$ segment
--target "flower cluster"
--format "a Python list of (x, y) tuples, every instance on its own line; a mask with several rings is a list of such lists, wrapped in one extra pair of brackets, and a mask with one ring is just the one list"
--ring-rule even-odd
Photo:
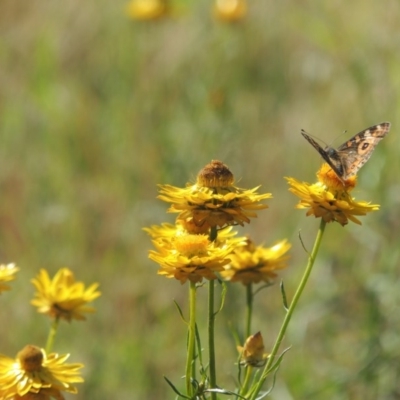
[(250, 222), (250, 218), (258, 216), (255, 211), (268, 207), (260, 201), (270, 198), (270, 194), (257, 194), (257, 188), (249, 190), (241, 189), (233, 185), (234, 180), (233, 175), (227, 166), (219, 161), (212, 161), (199, 172), (196, 183), (185, 188), (179, 188), (168, 185), (162, 185), (159, 198), (172, 204), (168, 211), (179, 213), (175, 225), (165, 224), (145, 229), (153, 239), (156, 250), (150, 251), (149, 257), (160, 265), (159, 274), (170, 278), (174, 278), (183, 283), (188, 280), (195, 283), (200, 282), (204, 279), (212, 280), (217, 278), (217, 273), (223, 276), (226, 267), (230, 262), (236, 248), (245, 244), (245, 239), (235, 237), (236, 232), (232, 232), (232, 226)]
[[(83, 367), (83, 364), (69, 364), (65, 363), (70, 354), (61, 355), (50, 352), (59, 319), (65, 319), (69, 321), (73, 319), (85, 319), (83, 313), (94, 312), (93, 308), (85, 306), (86, 303), (93, 300), (99, 296), (100, 292), (96, 291), (98, 284), (93, 284), (85, 290), (83, 282), (76, 282), (73, 274), (68, 268), (62, 268), (51, 281), (46, 270), (41, 270), (38, 276), (32, 281), (37, 290), (32, 304), (38, 307), (38, 311), (48, 315), (55, 320), (52, 326), (47, 343), (47, 351), (33, 345), (27, 345), (18, 353), (15, 359), (0, 354), (0, 400), (17, 400), (21, 399), (34, 400), (48, 400), (52, 399), (63, 400), (62, 392), (78, 393), (74, 383), (83, 382), (83, 378), (79, 376), (78, 370)], [(10, 289), (2, 282), (12, 280), (18, 269), (14, 264), (0, 265), (0, 290), (6, 290)]]
[[(378, 205), (357, 201), (350, 194), (356, 184), (356, 177), (352, 176), (346, 179), (337, 175), (328, 164), (323, 164), (317, 174), (319, 182), (312, 184), (297, 181), (293, 178), (287, 178), (291, 192), (301, 198), (297, 208), (308, 210), (307, 214), (321, 219), (319, 232), (300, 283), (289, 304), (283, 286), (281, 290), (283, 303), (287, 312), (270, 354), (266, 354), (261, 332), (250, 336), (254, 298), (260, 290), (253, 291), (253, 284), (264, 282), (262, 289), (273, 283), (279, 271), (286, 268), (291, 244), (286, 240), (281, 240), (270, 247), (258, 246), (249, 238), (238, 238), (232, 228), (238, 225), (243, 226), (256, 216), (258, 211), (268, 207), (262, 201), (271, 197), (270, 193), (258, 194), (258, 187), (249, 190), (235, 187), (233, 174), (221, 161), (213, 161), (200, 171), (195, 184), (188, 184), (184, 189), (168, 185), (160, 185), (159, 199), (170, 203), (169, 212), (178, 214), (175, 224), (164, 224), (144, 229), (152, 238), (155, 249), (149, 252), (149, 258), (158, 263), (160, 267), (158, 274), (179, 280), (183, 284), (189, 280), (190, 284), (186, 374), (187, 396), (181, 397), (193, 398), (204, 392), (202, 383), (197, 382), (193, 374), (197, 358), (195, 342), (201, 338), (197, 337), (196, 302), (196, 292), (202, 279), (213, 280), (217, 278), (230, 283), (240, 282), (245, 286), (246, 300), (245, 336), (248, 337), (243, 346), (237, 346), (240, 353), (240, 365), (246, 366), (246, 378), (237, 392), (241, 398), (250, 392), (254, 398), (259, 393), (268, 375), (280, 361), (275, 361), (291, 317), (310, 275), (326, 223), (335, 221), (344, 226), (350, 221), (361, 224), (357, 217), (378, 209)], [(209, 365), (210, 375), (208, 391), (220, 391), (215, 376), (215, 354), (213, 340), (209, 340)], [(209, 287), (209, 337), (214, 338), (214, 282)], [(263, 373), (251, 383), (253, 367), (265, 367)]]

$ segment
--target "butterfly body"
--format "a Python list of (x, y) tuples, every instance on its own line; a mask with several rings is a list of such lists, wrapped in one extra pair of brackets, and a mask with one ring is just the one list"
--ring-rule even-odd
[(329, 146), (323, 148), (303, 130), (301, 132), (304, 138), (318, 151), (321, 156), (330, 166), (339, 178), (343, 181), (357, 174), (359, 170), (369, 159), (376, 146), (389, 132), (390, 126), (390, 122), (384, 122), (380, 124), (372, 126), (360, 132), (340, 146), (336, 149)]

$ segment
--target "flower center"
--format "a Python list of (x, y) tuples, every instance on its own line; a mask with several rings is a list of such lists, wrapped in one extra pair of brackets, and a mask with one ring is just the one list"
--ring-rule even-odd
[(23, 370), (28, 372), (37, 371), (41, 369), (43, 360), (43, 354), (40, 348), (32, 345), (27, 345), (18, 353), (17, 357)]
[(207, 236), (203, 235), (184, 235), (186, 236), (177, 237), (175, 241), (175, 247), (178, 252), (190, 258), (196, 256), (202, 256), (207, 255), (207, 250), (209, 243)]
[(214, 160), (202, 169), (198, 174), (197, 178), (197, 182), (198, 186), (205, 187), (227, 187), (232, 186), (234, 178), (232, 173), (227, 166), (220, 161)]

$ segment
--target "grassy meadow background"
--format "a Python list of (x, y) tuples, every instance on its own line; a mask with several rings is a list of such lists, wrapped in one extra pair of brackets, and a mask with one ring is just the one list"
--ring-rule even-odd
[[(147, 258), (151, 242), (142, 227), (174, 221), (174, 215), (166, 214), (167, 204), (156, 199), (158, 183), (182, 186), (195, 180), (197, 172), (214, 158), (228, 164), (240, 187), (249, 188), (262, 184), (260, 191), (273, 193), (269, 209), (259, 212), (258, 218), (238, 231), (268, 245), (286, 237), (292, 244), (290, 266), (281, 274), (290, 300), (308, 259), (298, 238), (299, 230), (306, 246), (311, 248), (320, 222), (294, 207), (298, 200), (288, 192), (285, 175), (311, 183), (322, 160), (300, 134), (301, 127), (334, 147), (366, 127), (386, 120), (392, 123), (391, 131), (362, 170), (354, 194), (359, 199), (381, 204), (381, 210), (362, 218), (363, 226), (328, 224), (315, 268), (291, 324), (284, 346), (293, 346), (284, 358), (271, 399), (281, 400), (302, 399), (400, 399), (400, 240), (400, 145), (400, 2), (391, 0), (385, 2), (343, 1), (250, 1), (247, 19), (233, 25), (215, 21), (211, 16), (212, 1), (179, 2), (175, 16), (158, 21), (140, 22), (126, 18), (123, 1), (43, 1), (1, 0), (0, 5), (0, 262), (16, 262), (21, 269), (11, 291), (1, 295), (0, 322), (2, 328), (0, 353), (13, 356), (27, 343), (44, 346), (50, 321), (28, 304), (35, 290), (29, 281), (44, 267), (52, 274), (65, 265), (87, 284), (99, 282), (102, 296), (94, 302), (97, 312), (84, 322), (61, 323), (54, 351), (71, 353), (70, 362), (83, 362), (85, 383), (79, 386), (79, 394), (67, 399), (174, 399), (162, 375), (183, 387), (186, 331), (173, 303), (174, 298), (186, 313), (188, 286), (156, 275), (157, 265)], [(225, 309), (217, 318), (219, 384), (234, 389), (236, 352), (229, 325), (243, 327), (244, 286), (230, 286)], [(261, 330), (268, 350), (284, 317), (278, 284), (256, 297), (253, 331)], [(206, 290), (199, 290), (199, 312), (205, 309)]]

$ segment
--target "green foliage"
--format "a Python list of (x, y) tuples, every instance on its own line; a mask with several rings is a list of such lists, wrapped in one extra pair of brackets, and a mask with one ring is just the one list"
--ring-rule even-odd
[[(295, 399), (386, 399), (398, 397), (400, 326), (397, 310), (399, 302), (399, 149), (397, 136), (400, 65), (398, 46), (399, 3), (331, 2), (271, 2), (249, 1), (249, 15), (243, 22), (228, 26), (211, 20), (211, 1), (187, 3), (178, 17), (147, 23), (129, 21), (123, 12), (124, 2), (107, 1), (63, 2), (3, 0), (0, 4), (0, 246), (1, 262), (15, 262), (22, 268), (11, 292), (1, 295), (0, 323), (4, 326), (0, 352), (11, 356), (28, 343), (41, 345), (47, 332), (34, 332), (39, 317), (28, 303), (34, 288), (26, 284), (43, 266), (53, 273), (64, 265), (72, 269), (80, 280), (100, 282), (103, 295), (95, 304), (97, 313), (84, 324), (75, 323), (59, 331), (57, 352), (71, 352), (71, 362), (84, 362), (86, 375), (76, 399), (174, 398), (162, 376), (179, 383), (185, 361), (182, 349), (187, 330), (173, 304), (174, 298), (186, 314), (187, 287), (156, 276), (157, 266), (146, 258), (150, 242), (141, 227), (165, 221), (165, 206), (156, 200), (158, 182), (184, 186), (210, 159), (219, 159), (230, 167), (242, 187), (261, 185), (274, 196), (266, 210), (242, 232), (267, 243), (286, 236), (293, 243), (292, 264), (283, 275), (289, 303), (307, 257), (297, 236), (301, 228), (305, 247), (309, 248), (319, 224), (293, 208), (297, 200), (288, 193), (284, 175), (311, 182), (320, 163), (317, 154), (300, 135), (301, 127), (331, 144), (346, 129), (349, 136), (377, 122), (390, 121), (393, 129), (360, 173), (357, 197), (381, 204), (381, 210), (362, 219), (363, 226), (329, 227), (310, 281), (293, 319), (283, 347), (293, 346), (281, 362), (271, 399), (286, 391)], [(221, 387), (229, 387), (235, 376), (224, 376), (238, 357), (227, 323), (236, 324), (246, 294), (239, 285), (226, 295), (224, 312), (217, 315)], [(284, 315), (278, 283), (255, 298), (253, 327), (262, 331), (267, 350), (271, 346)]]

